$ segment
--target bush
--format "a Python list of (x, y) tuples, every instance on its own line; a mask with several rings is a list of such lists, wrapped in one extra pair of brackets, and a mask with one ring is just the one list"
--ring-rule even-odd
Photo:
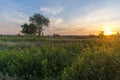
[[(111, 39), (106, 38), (98, 39), (100, 38), (85, 39), (79, 40), (76, 42), (77, 41), (73, 39), (71, 43), (71, 39), (67, 42), (62, 42), (66, 39), (62, 40), (50, 40), (46, 41), (46, 39), (35, 38), (35, 43), (34, 40), (30, 41), (30, 40), (24, 37), (20, 39), (24, 41), (15, 43), (11, 41), (9, 43), (5, 41), (1, 40), (0, 49), (1, 49), (0, 54), (0, 71), (1, 80), (2, 80), (4, 76), (6, 80), (8, 80), (8, 78), (14, 80), (41, 80), (119, 80), (120, 78), (120, 48), (119, 39), (115, 39), (111, 38)], [(11, 39), (10, 37), (9, 40)]]

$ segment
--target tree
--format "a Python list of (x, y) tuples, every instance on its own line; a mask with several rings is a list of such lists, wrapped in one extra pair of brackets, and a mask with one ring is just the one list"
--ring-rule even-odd
[(39, 14), (35, 13), (32, 17), (30, 17), (29, 21), (33, 23), (33, 24), (37, 26), (37, 32), (39, 36), (41, 36), (43, 29), (44, 31), (43, 27), (49, 27), (49, 23), (50, 23), (49, 19), (44, 16), (43, 15), (38, 13)]
[(104, 35), (104, 31), (102, 31), (99, 33), (99, 37), (103, 37)]
[(36, 33), (37, 28), (36, 25), (35, 25), (32, 23), (29, 24), (25, 23), (25, 24), (20, 26), (23, 28), (21, 32), (25, 34), (35, 35)]

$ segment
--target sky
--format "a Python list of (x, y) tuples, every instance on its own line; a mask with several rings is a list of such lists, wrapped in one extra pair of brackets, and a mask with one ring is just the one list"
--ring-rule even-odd
[(66, 35), (80, 35), (97, 34), (101, 31), (104, 31), (105, 26), (106, 27), (110, 27), (114, 33), (119, 32), (120, 30), (120, 0), (0, 0), (0, 34), (8, 34), (12, 35), (15, 34), (19, 34), (22, 28), (20, 26), (25, 23), (27, 23), (29, 22), (29, 18), (31, 15), (32, 17), (34, 13), (40, 13), (49, 18), (50, 20), (50, 24), (49, 28), (45, 28), (44, 34), (47, 35), (57, 34)]

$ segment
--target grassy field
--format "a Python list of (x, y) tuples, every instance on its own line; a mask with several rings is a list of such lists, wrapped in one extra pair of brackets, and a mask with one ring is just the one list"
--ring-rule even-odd
[(118, 37), (91, 38), (87, 37), (44, 37), (38, 38), (40, 37), (20, 36), (0, 36), (0, 80), (120, 80), (120, 38)]

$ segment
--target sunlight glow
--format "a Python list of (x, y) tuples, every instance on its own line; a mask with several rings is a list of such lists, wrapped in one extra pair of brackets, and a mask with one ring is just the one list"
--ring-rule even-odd
[(104, 35), (112, 35), (113, 34), (112, 29), (111, 27), (104, 27)]

